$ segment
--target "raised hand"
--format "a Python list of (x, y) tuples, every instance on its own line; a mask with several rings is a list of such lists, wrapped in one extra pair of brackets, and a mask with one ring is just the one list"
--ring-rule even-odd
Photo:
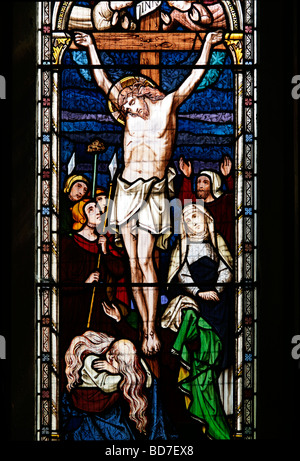
[(220, 166), (220, 170), (224, 177), (228, 176), (230, 174), (232, 166), (232, 162), (229, 156), (225, 156)]
[(186, 177), (190, 177), (192, 173), (192, 166), (190, 161), (185, 161), (184, 157), (182, 155), (179, 160), (179, 168)]
[(91, 46), (93, 43), (93, 41), (92, 36), (83, 32), (76, 32), (75, 35), (75, 43), (80, 46), (87, 47)]
[(206, 37), (206, 41), (212, 45), (215, 45), (223, 41), (224, 35), (223, 31), (221, 30), (217, 30), (219, 31), (214, 31), (207, 34)]
[(109, 305), (105, 302), (103, 302), (102, 305), (105, 314), (112, 318), (118, 322), (121, 320), (121, 315), (118, 309), (113, 303), (110, 305)]

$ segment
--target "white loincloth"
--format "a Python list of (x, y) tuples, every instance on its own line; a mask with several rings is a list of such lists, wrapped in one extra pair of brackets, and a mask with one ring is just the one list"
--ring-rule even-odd
[(155, 177), (148, 180), (139, 179), (132, 183), (125, 182), (119, 175), (117, 182), (111, 210), (110, 223), (112, 227), (119, 227), (128, 222), (132, 221), (131, 233), (136, 233), (138, 227), (155, 235), (164, 235), (169, 236), (171, 231), (170, 202), (169, 190), (173, 190), (172, 181), (175, 175), (174, 169), (170, 169), (167, 176), (160, 180)]

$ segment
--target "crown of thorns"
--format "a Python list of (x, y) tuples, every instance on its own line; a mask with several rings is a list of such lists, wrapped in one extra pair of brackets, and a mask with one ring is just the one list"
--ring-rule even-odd
[[(127, 76), (122, 79), (112, 86), (110, 92), (112, 95), (112, 90), (116, 89), (119, 95), (127, 89), (127, 96), (134, 90), (138, 94), (140, 87), (150, 87), (155, 88), (154, 83), (144, 77), (140, 76)], [(113, 117), (121, 124), (125, 125), (125, 115), (120, 106), (120, 96), (117, 100), (109, 98), (108, 103), (108, 107)], [(125, 95), (124, 99), (127, 97)]]

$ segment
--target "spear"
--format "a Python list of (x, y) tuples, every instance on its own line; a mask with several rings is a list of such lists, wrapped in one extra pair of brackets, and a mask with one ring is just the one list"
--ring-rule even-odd
[[(108, 202), (107, 204), (105, 218), (103, 225), (103, 230), (102, 232), (104, 233), (107, 223), (109, 207), (110, 207), (110, 203), (112, 187), (113, 179), (115, 175), (117, 168), (117, 158), (116, 151), (109, 165), (110, 176), (111, 180), (109, 186)], [(93, 307), (95, 295), (96, 286), (94, 286), (92, 296), (89, 313), (87, 324), (87, 328), (91, 327), (90, 326), (90, 323)], [(101, 253), (99, 253), (98, 258), (97, 266), (97, 270), (99, 270), (100, 266), (101, 257)]]

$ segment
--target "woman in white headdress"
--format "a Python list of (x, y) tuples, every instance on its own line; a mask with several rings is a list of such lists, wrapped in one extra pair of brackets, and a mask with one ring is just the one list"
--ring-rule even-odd
[(232, 286), (233, 274), (232, 269), (232, 257), (223, 238), (215, 233), (214, 220), (208, 211), (199, 203), (193, 203), (183, 208), (181, 223), (181, 234), (171, 256), (171, 262), (168, 276), (169, 286), (169, 293), (172, 297), (161, 319), (161, 328), (167, 328), (176, 333), (171, 350), (178, 357), (180, 368), (177, 385), (186, 397), (186, 408), (193, 419), (201, 423), (203, 431), (209, 438), (220, 439), (230, 439), (230, 429), (226, 415), (232, 414), (231, 381), (224, 391), (219, 385), (219, 378), (230, 369), (234, 359), (234, 302)]
[(162, 326), (178, 331), (181, 323), (182, 309), (191, 308), (195, 310), (214, 328), (224, 345), (224, 356), (222, 368), (226, 368), (231, 361), (231, 354), (225, 345), (230, 342), (232, 320), (233, 316), (233, 303), (231, 297), (230, 283), (233, 279), (233, 262), (232, 257), (224, 240), (219, 234), (215, 233), (214, 220), (208, 211), (199, 203), (193, 203), (184, 207), (182, 212), (181, 227), (181, 233), (176, 246), (173, 251), (171, 257), (168, 278), (170, 285), (169, 289), (172, 299), (162, 317)]

